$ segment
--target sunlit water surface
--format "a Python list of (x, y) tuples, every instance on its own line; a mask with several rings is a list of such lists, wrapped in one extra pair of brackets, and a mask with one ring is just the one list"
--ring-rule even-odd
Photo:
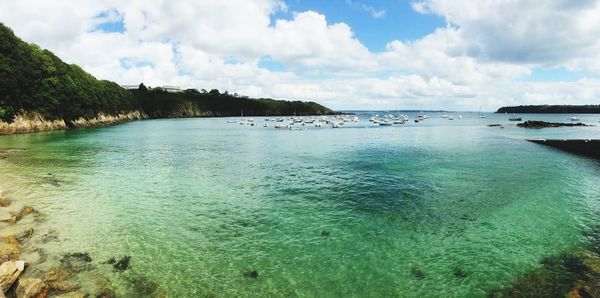
[[(506, 115), (493, 115), (481, 120), (476, 113), (462, 113), (463, 119), (450, 121), (430, 112), (430, 119), (417, 125), (412, 121), (403, 126), (379, 127), (368, 122), (369, 115), (360, 114), (361, 121), (339, 129), (307, 127), (303, 130), (280, 130), (262, 127), (263, 118), (256, 118), (257, 127), (226, 123), (225, 118), (138, 121), (105, 128), (0, 137), (0, 187), (8, 197), (40, 210), (48, 219), (37, 224), (33, 245), (42, 247), (50, 257), (37, 267), (41, 271), (57, 265), (59, 254), (66, 252), (89, 252), (96, 268), (79, 277), (84, 283), (106, 278), (121, 296), (136, 296), (154, 291), (175, 297), (220, 296), (484, 296), (491, 290), (509, 285), (518, 275), (539, 266), (539, 259), (586, 245), (581, 232), (600, 221), (600, 162), (527, 142), (524, 138), (600, 138), (600, 127), (530, 130), (514, 127)], [(131, 267), (121, 274), (102, 262), (109, 258), (132, 255)], [(567, 115), (524, 115), (528, 119), (566, 122)], [(583, 122), (599, 125), (600, 115), (580, 115)], [(42, 241), (41, 234), (56, 229), (58, 241)], [(492, 122), (507, 125), (504, 129), (486, 127)], [(254, 270), (259, 274), (255, 280), (243, 274)], [(139, 288), (140, 280), (158, 289)]]

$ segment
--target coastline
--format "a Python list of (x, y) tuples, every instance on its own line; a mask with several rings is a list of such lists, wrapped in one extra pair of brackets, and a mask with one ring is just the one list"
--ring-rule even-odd
[(98, 114), (95, 118), (88, 119), (82, 118), (77, 119), (70, 124), (63, 120), (49, 120), (45, 119), (36, 113), (28, 113), (17, 115), (12, 123), (8, 123), (0, 121), (0, 136), (3, 135), (22, 134), (48, 131), (63, 130), (75, 128), (86, 128), (104, 126), (125, 122), (149, 118), (145, 114), (139, 111), (133, 111), (131, 112), (118, 114), (113, 116), (113, 115)]

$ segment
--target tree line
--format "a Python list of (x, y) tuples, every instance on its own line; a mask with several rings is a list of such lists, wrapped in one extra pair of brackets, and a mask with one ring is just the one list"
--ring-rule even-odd
[(16, 115), (26, 112), (35, 112), (49, 120), (64, 119), (68, 126), (74, 120), (82, 117), (88, 119), (94, 118), (100, 113), (112, 115), (138, 110), (152, 118), (202, 116), (236, 116), (243, 110), (245, 115), (279, 115), (332, 114), (332, 110), (313, 102), (287, 101), (263, 98), (251, 99), (213, 89), (209, 91), (193, 89), (189, 89), (176, 93), (170, 93), (160, 88), (148, 88), (142, 84), (137, 90), (127, 90), (110, 81), (97, 79), (77, 65), (65, 63), (50, 51), (23, 41), (15, 35), (11, 29), (0, 23), (0, 120), (11, 123)]

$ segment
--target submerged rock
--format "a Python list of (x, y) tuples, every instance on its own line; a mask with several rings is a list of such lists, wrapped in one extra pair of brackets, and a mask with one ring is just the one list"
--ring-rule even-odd
[(26, 216), (30, 214), (36, 214), (38, 213), (34, 208), (27, 206), (23, 208), (20, 213), (21, 213), (21, 217)]
[(27, 239), (31, 238), (31, 237), (33, 234), (34, 230), (33, 228), (29, 228), (21, 233), (17, 238), (20, 241), (18, 242), (22, 242), (26, 240)]
[(324, 230), (321, 232), (321, 236), (324, 237), (328, 237), (330, 236), (330, 232), (326, 230)]
[(94, 265), (90, 264), (92, 260), (88, 253), (71, 253), (69, 254), (65, 254), (60, 260), (63, 267), (67, 270), (73, 272), (77, 272), (86, 271), (92, 269)]
[(17, 285), (15, 293), (17, 298), (36, 298), (47, 297), (48, 293), (48, 288), (44, 282), (40, 279), (34, 278), (27, 278), (23, 279), (19, 279)]
[(0, 207), (6, 207), (10, 206), (12, 202), (9, 199), (5, 198), (1, 198), (0, 196)]
[(69, 276), (70, 275), (66, 270), (59, 268), (54, 268), (44, 274), (44, 281), (49, 282), (66, 280)]
[(467, 277), (467, 273), (461, 268), (459, 267), (455, 267), (453, 270), (453, 275), (458, 278), (465, 278)]
[(55, 290), (61, 292), (69, 292), (77, 290), (81, 287), (76, 283), (72, 281), (68, 280), (61, 280), (59, 281), (51, 281), (47, 282), (48, 287), (52, 290)]
[(243, 276), (249, 278), (257, 279), (258, 277), (258, 273), (255, 269), (254, 271), (249, 271), (244, 273)]
[(9, 235), (3, 239), (0, 243), (0, 263), (2, 263), (11, 260), (15, 260), (19, 258), (21, 253), (21, 246), (19, 242), (14, 235)]
[(599, 297), (585, 294), (584, 290), (592, 292), (596, 286), (600, 286), (600, 276), (591, 271), (582, 256), (577, 254), (565, 254), (558, 256), (545, 258), (541, 261), (542, 267), (538, 268), (527, 273), (517, 279), (510, 287), (494, 291), (489, 294), (490, 297), (564, 297), (568, 295), (575, 297), (580, 294), (583, 297)]
[(156, 283), (144, 277), (138, 276), (134, 276), (129, 279), (130, 285), (131, 283), (131, 288), (137, 297), (146, 297), (153, 296), (158, 293), (159, 288)]
[(124, 271), (128, 269), (130, 260), (131, 260), (131, 256), (126, 256), (122, 258), (117, 262), (113, 264), (113, 266), (114, 270), (120, 272)]
[(27, 264), (39, 264), (45, 262), (47, 258), (47, 256), (43, 249), (42, 249), (38, 247), (34, 248), (30, 248), (23, 251), (20, 256), (20, 259), (24, 260)]
[(5, 291), (9, 289), (17, 279), (24, 270), (24, 261), (9, 261), (1, 264), (0, 267), (0, 288), (5, 290)]
[(414, 277), (418, 279), (424, 279), (425, 277), (425, 273), (421, 270), (415, 267), (412, 267), (411, 269), (411, 273), (413, 276)]
[(71, 292), (55, 296), (57, 298), (85, 298), (88, 296), (84, 293), (78, 292), (72, 291), (74, 292)]
[(55, 230), (49, 230), (46, 234), (42, 235), (42, 242), (45, 243), (53, 241), (59, 241), (58, 234)]
[(113, 298), (117, 297), (115, 292), (111, 289), (102, 289), (96, 296), (96, 298)]
[(0, 222), (5, 222), (10, 224), (14, 224), (20, 220), (21, 218), (22, 217), (18, 214), (13, 212), (7, 211), (9, 212), (4, 212), (0, 213)]

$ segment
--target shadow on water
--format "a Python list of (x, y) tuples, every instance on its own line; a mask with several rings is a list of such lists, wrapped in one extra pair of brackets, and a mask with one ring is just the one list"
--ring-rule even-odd
[[(429, 233), (440, 233), (444, 236), (453, 236), (460, 235), (470, 223), (475, 222), (498, 209), (520, 199), (519, 191), (526, 193), (532, 190), (524, 188), (522, 181), (526, 179), (534, 179), (538, 188), (545, 188), (549, 182), (528, 173), (515, 173), (510, 165), (505, 164), (503, 156), (482, 158), (479, 152), (451, 152), (428, 148), (377, 148), (368, 150), (353, 151), (343, 156), (316, 161), (308, 161), (304, 169), (296, 169), (291, 179), (301, 180), (305, 183), (291, 183), (285, 178), (281, 179), (275, 188), (279, 192), (273, 195), (286, 200), (309, 201), (324, 206), (379, 216), (389, 216), (390, 220), (410, 223), (414, 229)], [(496, 186), (507, 184), (515, 187), (501, 189)], [(311, 163), (328, 163), (318, 167)], [(323, 167), (329, 168), (326, 172), (321, 171)]]

